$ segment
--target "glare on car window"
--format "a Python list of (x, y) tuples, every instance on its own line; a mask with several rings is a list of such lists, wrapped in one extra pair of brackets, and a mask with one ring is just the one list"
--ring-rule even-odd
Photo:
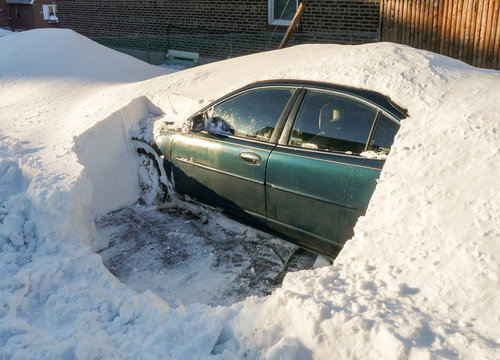
[(364, 151), (371, 129), (372, 125), (377, 113), (376, 109), (364, 103), (342, 96), (330, 93), (315, 91), (308, 91), (301, 106), (294, 124), (289, 145), (318, 150), (351, 154), (359, 154)]
[(235, 136), (268, 141), (286, 105), (293, 94), (293, 90), (289, 89), (262, 89), (252, 90), (236, 96), (215, 107), (212, 115), (213, 121), (222, 121), (230, 126)]

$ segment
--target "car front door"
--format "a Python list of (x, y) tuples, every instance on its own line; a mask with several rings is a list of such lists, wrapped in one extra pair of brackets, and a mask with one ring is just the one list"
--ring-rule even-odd
[(177, 162), (182, 164), (184, 184), (182, 186), (185, 192), (204, 202), (224, 208), (241, 216), (242, 212), (264, 220), (266, 215), (265, 194), (265, 176), (268, 157), (276, 145), (279, 130), (276, 128), (295, 92), (295, 88), (274, 86), (247, 90), (228, 98), (208, 109), (205, 113), (205, 130), (191, 134), (186, 140), (189, 141), (189, 149), (186, 156), (176, 158)]
[(364, 158), (359, 155), (365, 151), (372, 129), (381, 115), (377, 108), (354, 97), (342, 94), (318, 90), (307, 90), (299, 106), (298, 102), (280, 139), (279, 144), (269, 157), (266, 180), (267, 219), (269, 226), (298, 240), (301, 244), (314, 250), (334, 254), (337, 248), (352, 236), (354, 225), (358, 217), (364, 213), (383, 165), (382, 160)]

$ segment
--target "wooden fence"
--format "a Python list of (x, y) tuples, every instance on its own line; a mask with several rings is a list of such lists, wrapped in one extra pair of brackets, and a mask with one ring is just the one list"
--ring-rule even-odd
[(401, 43), (453, 57), (478, 67), (500, 69), (500, 26), (499, 22), (500, 0), (380, 0), (380, 40)]

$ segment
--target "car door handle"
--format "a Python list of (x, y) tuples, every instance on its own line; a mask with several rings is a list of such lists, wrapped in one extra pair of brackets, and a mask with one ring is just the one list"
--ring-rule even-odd
[(240, 153), (240, 159), (250, 164), (255, 165), (259, 165), (262, 161), (261, 157), (257, 154), (252, 152), (244, 152)]

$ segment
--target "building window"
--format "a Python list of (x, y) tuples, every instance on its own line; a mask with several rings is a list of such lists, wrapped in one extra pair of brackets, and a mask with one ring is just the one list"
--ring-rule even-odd
[(290, 24), (297, 10), (298, 6), (298, 0), (268, 0), (269, 14), (269, 24), (276, 25), (285, 25), (285, 26)]
[(54, 4), (50, 4), (48, 5), (43, 5), (43, 12), (44, 20), (46, 20), (50, 22), (58, 22), (58, 19), (56, 15), (56, 5)]

